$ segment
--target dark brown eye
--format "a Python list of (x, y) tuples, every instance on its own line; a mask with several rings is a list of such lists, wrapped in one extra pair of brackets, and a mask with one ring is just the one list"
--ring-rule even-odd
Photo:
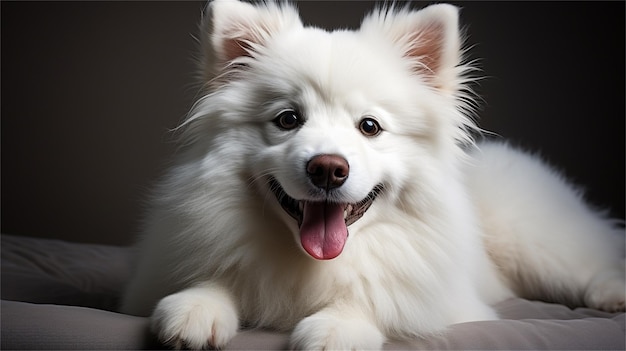
[(283, 130), (292, 130), (300, 126), (303, 122), (303, 120), (297, 112), (293, 110), (285, 110), (280, 112), (277, 117), (272, 122), (279, 128)]
[(374, 119), (369, 117), (364, 117), (359, 123), (359, 129), (362, 134), (369, 137), (373, 137), (379, 135), (382, 131), (382, 129), (378, 122)]

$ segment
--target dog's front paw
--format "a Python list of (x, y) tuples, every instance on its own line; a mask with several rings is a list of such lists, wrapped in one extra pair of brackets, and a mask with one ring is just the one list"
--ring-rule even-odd
[(185, 348), (198, 349), (213, 347), (219, 348), (227, 344), (236, 333), (238, 328), (238, 319), (235, 307), (230, 296), (224, 289), (211, 285), (205, 285), (187, 289), (165, 297), (158, 303), (151, 317), (151, 329), (158, 337), (161, 342), (177, 349)]
[(304, 319), (297, 325), (290, 338), (290, 345), (292, 349), (311, 350), (354, 350), (381, 349), (384, 342), (385, 338), (376, 326), (364, 319), (344, 319), (328, 313), (323, 312), (319, 312)]

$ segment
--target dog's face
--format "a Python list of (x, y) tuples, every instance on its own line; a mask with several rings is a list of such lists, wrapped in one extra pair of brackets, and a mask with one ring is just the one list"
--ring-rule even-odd
[(294, 8), (271, 3), (258, 7), (245, 3), (218, 0), (211, 3), (205, 27), (210, 29), (205, 40), (206, 62), (205, 71), (213, 90), (210, 94), (221, 105), (216, 117), (245, 143), (245, 163), (250, 169), (252, 179), (263, 196), (272, 195), (269, 205), (286, 222), (305, 251), (315, 259), (333, 259), (341, 253), (349, 237), (349, 226), (358, 221), (374, 220), (375, 216), (367, 214), (370, 207), (394, 206), (408, 182), (425, 181), (429, 176), (429, 162), (465, 136), (463, 129), (468, 121), (459, 113), (456, 98), (461, 84), (458, 68), (459, 56), (456, 9), (450, 6), (435, 6), (418, 12), (382, 10), (365, 19), (359, 31), (327, 31), (303, 27)]

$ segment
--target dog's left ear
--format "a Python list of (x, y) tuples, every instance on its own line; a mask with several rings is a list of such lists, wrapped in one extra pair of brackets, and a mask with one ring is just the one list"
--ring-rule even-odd
[(302, 27), (302, 23), (295, 8), (288, 4), (281, 4), (271, 1), (255, 5), (237, 0), (214, 0), (209, 3), (201, 24), (203, 60), (200, 64), (204, 82), (208, 82), (217, 74), (241, 57), (251, 57), (257, 48), (264, 45), (271, 37), (282, 30)]
[(413, 71), (422, 77), (435, 88), (450, 91), (456, 90), (459, 72), (457, 68), (461, 60), (461, 41), (458, 26), (458, 9), (454, 6), (446, 4), (439, 4), (430, 6), (418, 11), (412, 11), (407, 8), (398, 10), (394, 7), (383, 9), (373, 13), (365, 18), (361, 26), (361, 31), (369, 32), (378, 35), (383, 34), (386, 40), (391, 41), (410, 62)]

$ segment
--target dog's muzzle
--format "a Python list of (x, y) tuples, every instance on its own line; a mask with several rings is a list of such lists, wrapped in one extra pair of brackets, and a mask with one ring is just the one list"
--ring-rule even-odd
[[(331, 259), (337, 257), (342, 251), (348, 236), (348, 227), (362, 217), (383, 189), (381, 184), (377, 185), (363, 200), (355, 203), (343, 203), (330, 201), (308, 200), (298, 200), (291, 197), (286, 193), (281, 184), (272, 176), (269, 180), (270, 188), (285, 212), (297, 221), (300, 232), (301, 243), (306, 252), (316, 259)], [(342, 186), (349, 176), (349, 163), (343, 158), (336, 155), (318, 155), (310, 160), (306, 166), (306, 173), (316, 192), (327, 193)]]

